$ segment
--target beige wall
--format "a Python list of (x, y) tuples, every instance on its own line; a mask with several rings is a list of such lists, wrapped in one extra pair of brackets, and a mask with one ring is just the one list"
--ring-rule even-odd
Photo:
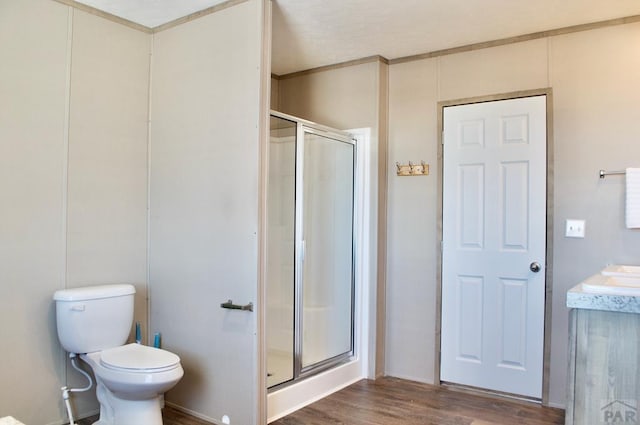
[[(624, 176), (611, 176), (601, 181), (598, 177), (598, 169), (616, 170), (640, 166), (640, 62), (640, 23), (551, 38), (549, 48), (549, 71), (551, 84), (554, 89), (555, 191), (554, 284), (551, 378), (551, 400), (558, 403), (564, 400), (568, 319), (565, 298), (566, 291), (586, 277), (597, 272), (608, 263), (640, 264), (640, 230), (625, 229), (624, 214)], [(569, 239), (564, 237), (565, 219), (586, 218), (586, 239)]]
[[(162, 333), (163, 346), (179, 355), (186, 375), (166, 396), (167, 401), (212, 420), (220, 421), (223, 415), (228, 415), (232, 424), (255, 424), (264, 419), (256, 417), (256, 407), (266, 388), (259, 389), (258, 366), (257, 316), (260, 311), (258, 287), (260, 147), (263, 140), (259, 125), (263, 115), (260, 104), (263, 70), (261, 64), (263, 51), (261, 25), (266, 10), (262, 0), (251, 0), (154, 35), (151, 117), (152, 121), (150, 187), (150, 317), (153, 331)], [(253, 303), (258, 307), (254, 312), (223, 310), (219, 305), (228, 300), (241, 304)]]
[[(435, 291), (437, 191), (436, 171), (437, 145), (437, 62), (430, 60), (390, 66), (389, 112), (389, 171), (387, 297), (387, 315), (386, 374), (424, 382), (433, 382), (436, 306)], [(421, 159), (430, 165), (430, 175), (425, 177), (396, 177), (395, 163), (419, 162)]]
[(61, 417), (59, 388), (64, 381), (63, 354), (57, 344), (52, 296), (54, 291), (64, 287), (64, 227), (65, 214), (63, 174), (66, 161), (64, 150), (66, 58), (68, 9), (47, 1), (3, 1), (0, 5), (0, 111), (0, 224), (0, 324), (0, 349), (2, 353), (2, 365), (0, 369), (0, 416), (13, 415), (26, 423), (43, 424)]
[[(150, 35), (74, 9), (73, 13), (68, 158), (67, 223), (67, 288), (104, 283), (133, 283), (136, 287), (135, 320), (141, 322), (145, 341), (148, 329), (147, 317), (147, 145)], [(81, 414), (98, 408), (93, 391), (74, 395), (76, 412)], [(69, 385), (86, 386), (84, 378), (72, 369), (68, 369)]]
[[(639, 263), (640, 232), (624, 228), (624, 176), (598, 180), (597, 173), (600, 168), (617, 170), (640, 165), (640, 117), (637, 106), (640, 102), (640, 57), (637, 47), (640, 43), (640, 24), (623, 25), (389, 66), (388, 235), (386, 338), (386, 374), (432, 383), (435, 377), (437, 232), (437, 105), (440, 101), (552, 87), (554, 104), (554, 218), (555, 222), (551, 349), (549, 401), (554, 406), (564, 406), (568, 309), (564, 306), (566, 290), (610, 263)], [(280, 80), (279, 103), (281, 111), (345, 129), (363, 124), (362, 114), (372, 118), (371, 104), (376, 98), (376, 85), (367, 83), (366, 64)], [(432, 166), (430, 177), (400, 178), (395, 176), (395, 163), (424, 160)], [(587, 219), (585, 240), (564, 238), (564, 221), (569, 218)]]
[(270, 109), (278, 111), (279, 109), (279, 80), (276, 78), (271, 77), (271, 84), (270, 105)]
[(379, 63), (375, 61), (350, 67), (340, 68), (323, 72), (318, 72), (290, 78), (283, 78), (279, 80), (278, 111), (289, 114), (338, 129), (371, 127), (373, 131), (377, 131), (377, 116), (379, 73)]
[[(63, 353), (57, 341), (53, 292), (58, 289), (102, 282), (129, 282), (138, 284), (143, 302), (146, 283), (146, 129), (149, 39), (146, 35), (46, 0), (0, 2), (0, 111), (0, 194), (2, 198), (0, 238), (0, 297), (2, 301), (0, 334), (4, 367), (0, 367), (0, 416), (11, 415), (28, 424), (61, 423), (66, 418), (59, 388), (63, 385), (85, 384), (75, 371), (69, 370), (67, 379)], [(77, 414), (96, 409), (95, 396), (77, 397)], [(145, 319), (144, 301), (139, 311)]]
[(71, 286), (104, 282), (121, 282), (142, 283), (146, 281), (147, 134), (150, 37), (143, 33), (79, 11), (74, 11), (73, 32), (69, 145), (69, 196), (68, 281)]

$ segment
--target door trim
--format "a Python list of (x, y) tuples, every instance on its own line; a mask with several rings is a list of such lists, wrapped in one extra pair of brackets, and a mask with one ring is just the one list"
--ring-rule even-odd
[(442, 101), (438, 102), (437, 111), (437, 196), (436, 283), (436, 304), (434, 380), (435, 385), (440, 385), (441, 347), (442, 282), (442, 255), (441, 242), (443, 238), (443, 120), (445, 107), (504, 100), (544, 95), (546, 96), (547, 120), (547, 164), (546, 187), (546, 245), (545, 260), (546, 264), (545, 275), (544, 330), (543, 356), (542, 405), (549, 406), (550, 371), (552, 302), (553, 276), (553, 210), (554, 176), (553, 161), (554, 157), (553, 130), (553, 105), (552, 88), (546, 88), (467, 98)]

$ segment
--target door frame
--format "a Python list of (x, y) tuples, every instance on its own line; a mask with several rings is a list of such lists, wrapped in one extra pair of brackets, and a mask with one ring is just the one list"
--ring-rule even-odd
[(552, 87), (521, 91), (442, 101), (438, 102), (437, 111), (437, 205), (436, 294), (436, 313), (434, 379), (435, 385), (441, 385), (440, 372), (441, 363), (442, 277), (443, 204), (443, 123), (445, 107), (505, 100), (544, 95), (546, 96), (547, 151), (546, 200), (546, 228), (545, 277), (544, 328), (543, 356), (542, 405), (549, 406), (551, 332), (552, 306), (553, 272), (553, 195), (554, 191), (553, 146), (553, 106)]

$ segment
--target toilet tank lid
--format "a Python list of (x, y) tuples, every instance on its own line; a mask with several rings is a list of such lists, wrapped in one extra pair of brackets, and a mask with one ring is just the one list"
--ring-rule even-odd
[(80, 287), (55, 291), (53, 298), (56, 301), (77, 301), (97, 299), (108, 298), (135, 294), (135, 287), (130, 284), (109, 284), (107, 285), (98, 285), (86, 287)]

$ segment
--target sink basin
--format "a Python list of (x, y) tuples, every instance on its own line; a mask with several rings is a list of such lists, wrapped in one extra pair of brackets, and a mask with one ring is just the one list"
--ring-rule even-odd
[(619, 276), (636, 277), (640, 277), (640, 266), (618, 265), (611, 265), (602, 270), (601, 274), (608, 276)]
[(595, 275), (582, 282), (582, 287), (583, 291), (591, 293), (618, 295), (636, 296), (640, 296), (640, 274), (637, 276), (633, 276), (628, 274), (623, 276), (607, 276), (602, 274), (600, 275)]

